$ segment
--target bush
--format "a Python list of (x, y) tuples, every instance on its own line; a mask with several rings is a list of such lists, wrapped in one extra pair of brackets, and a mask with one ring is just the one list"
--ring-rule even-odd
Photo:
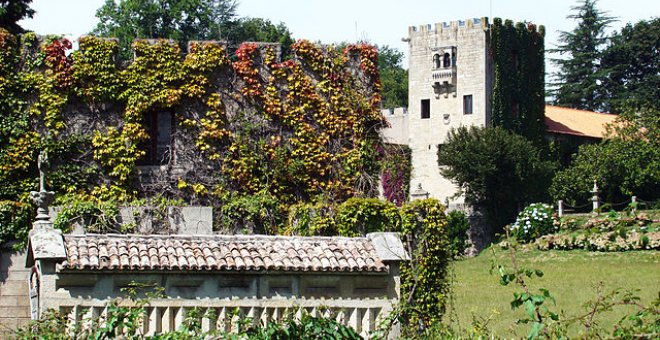
[(398, 209), (393, 203), (373, 198), (351, 198), (338, 206), (335, 218), (336, 225), (339, 235), (351, 237), (363, 236), (371, 232), (388, 231), (396, 231), (400, 230), (401, 220)]
[(467, 232), (470, 227), (469, 221), (464, 212), (455, 210), (448, 213), (447, 216), (447, 234), (449, 241), (449, 248), (453, 256), (459, 256), (463, 254), (468, 245), (468, 237)]
[(543, 203), (533, 203), (526, 207), (518, 216), (514, 224), (508, 227), (510, 234), (518, 240), (522, 242), (530, 242), (543, 235), (549, 234), (559, 229), (555, 224), (556, 220), (553, 215), (553, 210), (551, 206)]
[(461, 127), (450, 131), (446, 142), (438, 150), (438, 160), (442, 175), (454, 182), (465, 197), (466, 203), (483, 208), (489, 222), (495, 231), (501, 231), (503, 226), (511, 222), (516, 215), (519, 206), (526, 203), (545, 199), (547, 194), (546, 185), (550, 182), (554, 169), (554, 164), (542, 159), (540, 149), (523, 137), (500, 128)]
[(299, 203), (294, 205), (289, 208), (288, 223), (286, 228), (283, 234), (292, 235), (309, 236), (318, 235), (331, 236), (337, 234), (334, 218), (334, 207), (327, 203), (323, 202), (321, 203)]
[(283, 222), (286, 215), (276, 198), (266, 193), (260, 193), (253, 195), (238, 195), (231, 199), (224, 205), (220, 208), (221, 218), (221, 223), (227, 232), (236, 233), (275, 234), (278, 228)]

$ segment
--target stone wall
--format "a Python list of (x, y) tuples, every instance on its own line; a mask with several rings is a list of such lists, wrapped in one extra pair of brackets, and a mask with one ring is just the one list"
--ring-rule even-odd
[[(141, 234), (174, 234), (197, 235), (209, 235), (213, 234), (213, 208), (206, 206), (172, 206), (164, 208), (139, 206), (132, 207), (120, 207), (117, 219), (117, 228), (123, 230), (134, 233)], [(71, 226), (72, 233), (83, 234), (85, 231), (84, 225), (85, 221), (79, 220)], [(49, 210), (50, 222), (54, 224), (61, 207), (54, 207)]]
[(25, 267), (26, 259), (26, 255), (25, 251), (13, 251), (10, 244), (0, 252), (0, 338), (7, 338), (14, 330), (30, 321), (30, 314), (28, 290), (28, 277), (31, 269)]
[(381, 111), (383, 116), (387, 121), (389, 125), (381, 130), (380, 131), (380, 135), (384, 142), (392, 144), (407, 145), (410, 143), (409, 128), (409, 120), (407, 108), (400, 108), (384, 109)]

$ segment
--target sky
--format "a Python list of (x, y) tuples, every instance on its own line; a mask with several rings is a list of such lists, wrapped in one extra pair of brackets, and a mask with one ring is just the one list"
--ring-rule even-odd
[[(326, 43), (366, 40), (376, 45), (388, 45), (408, 54), (408, 44), (400, 40), (407, 35), (408, 26), (412, 26), (479, 17), (499, 17), (516, 21), (527, 21), (546, 26), (546, 50), (557, 46), (558, 31), (571, 31), (576, 25), (574, 20), (565, 18), (571, 13), (571, 7), (577, 4), (576, 0), (363, 0), (239, 0), (237, 10), (239, 16), (267, 18), (274, 23), (284, 22), (297, 40), (301, 38)], [(96, 10), (103, 4), (105, 0), (33, 0), (32, 8), (37, 11), (33, 19), (24, 20), (20, 23), (24, 28), (32, 30), (39, 34), (62, 34), (75, 38), (90, 32), (98, 21), (95, 15)], [(629, 23), (660, 16), (660, 0), (599, 0), (596, 7), (619, 19), (606, 31), (610, 33)], [(547, 62), (550, 72), (554, 68)], [(403, 64), (407, 69), (407, 57)]]

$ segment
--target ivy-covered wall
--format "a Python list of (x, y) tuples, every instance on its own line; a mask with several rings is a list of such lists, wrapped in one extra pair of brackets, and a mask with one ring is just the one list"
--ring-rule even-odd
[[(222, 44), (211, 42), (191, 42), (185, 54), (176, 42), (165, 40), (138, 40), (133, 44), (135, 59), (127, 65), (120, 65), (116, 58), (118, 41), (89, 36), (79, 39), (79, 49), (72, 52), (70, 41), (56, 37), (40, 38), (31, 33), (17, 37), (0, 30), (0, 200), (27, 203), (29, 191), (37, 188), (36, 158), (40, 150), (47, 150), (51, 161), (47, 186), (57, 193), (59, 203), (70, 199), (125, 202), (140, 198), (156, 196), (221, 207), (230, 202), (247, 204), (226, 213), (240, 215), (267, 200), (274, 211), (284, 211), (297, 202), (339, 202), (355, 196), (372, 197), (378, 193), (380, 162), (378, 129), (384, 124), (380, 112), (380, 89), (376, 48), (368, 45), (350, 45), (341, 50), (331, 47), (320, 47), (303, 40), (292, 45), (292, 60), (279, 61), (277, 44), (244, 43), (236, 50), (234, 63), (229, 59)], [(158, 112), (173, 112), (172, 158), (166, 165), (146, 169), (137, 166), (145, 156), (144, 144), (151, 142), (145, 117)]]
[(507, 20), (503, 23), (501, 18), (495, 18), (490, 28), (490, 54), (493, 61), (493, 83), (491, 108), (492, 112), (491, 118), (493, 126), (500, 126), (524, 136), (535, 142), (542, 142), (545, 130), (544, 115), (545, 98), (544, 85), (545, 66), (544, 61), (544, 43), (545, 29), (543, 25), (538, 28), (533, 24), (519, 23), (514, 25), (511, 20)]

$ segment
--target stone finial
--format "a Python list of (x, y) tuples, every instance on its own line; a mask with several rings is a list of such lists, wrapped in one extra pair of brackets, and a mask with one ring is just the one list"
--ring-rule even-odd
[(594, 184), (593, 188), (591, 192), (593, 194), (592, 199), (592, 213), (594, 214), (598, 213), (598, 211), (600, 207), (600, 199), (599, 194), (600, 192), (597, 184), (597, 180), (595, 178), (594, 180)]
[(54, 200), (54, 192), (46, 190), (46, 171), (49, 165), (48, 157), (46, 152), (42, 150), (39, 155), (38, 160), (38, 165), (40, 176), (40, 190), (30, 192), (30, 196), (37, 207), (38, 207), (35, 226), (41, 221), (49, 221), (49, 216), (48, 214), (49, 206)]

